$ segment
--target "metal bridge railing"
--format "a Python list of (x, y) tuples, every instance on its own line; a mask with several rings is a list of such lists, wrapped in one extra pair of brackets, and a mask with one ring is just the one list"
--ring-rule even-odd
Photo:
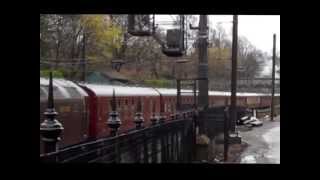
[(185, 115), (179, 116), (179, 118), (161, 124), (159, 123), (153, 126), (128, 132), (128, 133), (100, 139), (93, 141), (65, 148), (55, 152), (40, 155), (40, 160), (43, 162), (59, 162), (63, 163), (72, 162), (90, 162), (113, 163), (159, 163), (190, 162), (192, 159), (192, 154), (194, 147), (194, 121), (190, 113), (189, 114), (185, 113)]
[(149, 118), (153, 125), (144, 128), (143, 123), (141, 99), (139, 100), (133, 121), (136, 125), (136, 129), (130, 130), (123, 134), (118, 134), (118, 130), (121, 125), (121, 121), (116, 110), (116, 99), (114, 90), (111, 102), (112, 108), (108, 119), (105, 124), (111, 129), (111, 136), (75, 145), (61, 149), (57, 149), (57, 143), (60, 135), (63, 130), (63, 125), (55, 118), (58, 114), (54, 108), (52, 84), (52, 73), (50, 73), (48, 107), (45, 113), (46, 118), (40, 126), (40, 131), (44, 145), (45, 154), (40, 154), (40, 162), (59, 162), (63, 163), (72, 162), (87, 162), (116, 163), (156, 163), (179, 162), (188, 162), (192, 161), (195, 147), (195, 113), (194, 109), (187, 109), (171, 116), (171, 120), (166, 120), (164, 113), (164, 103), (160, 97), (160, 116), (155, 116), (155, 106), (153, 109), (153, 115)]

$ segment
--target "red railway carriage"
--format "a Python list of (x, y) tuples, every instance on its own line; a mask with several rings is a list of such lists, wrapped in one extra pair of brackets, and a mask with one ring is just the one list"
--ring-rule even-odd
[[(153, 112), (153, 107), (155, 104), (155, 111), (158, 115), (160, 111), (160, 92), (163, 97), (165, 121), (169, 121), (171, 115), (177, 113), (176, 106), (177, 101), (176, 96), (177, 90), (173, 89), (138, 87), (117, 86), (109, 85), (82, 84), (78, 85), (70, 81), (59, 79), (53, 81), (54, 89), (55, 109), (59, 114), (57, 118), (64, 126), (64, 130), (61, 136), (60, 148), (70, 145), (110, 135), (110, 130), (106, 124), (111, 108), (111, 101), (113, 90), (115, 90), (117, 111), (118, 112), (122, 123), (118, 132), (123, 133), (128, 130), (136, 127), (133, 121), (139, 99), (141, 100), (143, 117), (145, 126), (151, 125), (150, 118)], [(271, 100), (270, 94), (244, 93), (237, 93), (237, 106), (244, 107), (263, 107), (270, 106)], [(230, 105), (230, 92), (225, 92), (209, 91), (209, 107)], [(43, 122), (45, 109), (47, 105), (47, 98), (48, 80), (40, 77), (40, 123)], [(190, 105), (194, 104), (194, 97), (190, 94), (182, 93), (181, 100), (182, 105), (188, 104)], [(276, 93), (275, 100), (275, 104), (280, 104), (280, 95)], [(190, 90), (181, 90), (181, 92), (190, 92)], [(42, 152), (42, 144), (39, 151)]]
[[(89, 108), (90, 125), (91, 129), (90, 137), (95, 138), (106, 136), (110, 134), (110, 130), (106, 124), (106, 120), (110, 117), (108, 117), (111, 107), (111, 103), (110, 105), (113, 90), (115, 91), (116, 99), (117, 111), (122, 123), (118, 133), (122, 133), (126, 131), (135, 128), (133, 120), (135, 114), (138, 101), (141, 100), (144, 123), (147, 126), (151, 124), (150, 119), (152, 112), (152, 108), (154, 104), (156, 108), (156, 112), (160, 112), (160, 99), (159, 95), (157, 91), (151, 88), (139, 87), (129, 87), (119, 86), (101, 85), (85, 84), (87, 85), (82, 85), (89, 95), (88, 98), (88, 102), (92, 102), (91, 98), (95, 99), (96, 103), (90, 103)], [(164, 103), (165, 111), (165, 116), (169, 117), (171, 113), (175, 113), (175, 108), (176, 100), (175, 93), (173, 93), (174, 89), (157, 89), (162, 94)]]

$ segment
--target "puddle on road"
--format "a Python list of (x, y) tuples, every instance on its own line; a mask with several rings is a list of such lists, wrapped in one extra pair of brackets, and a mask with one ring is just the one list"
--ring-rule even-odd
[[(266, 132), (260, 135), (261, 136), (256, 136), (256, 134), (250, 134), (251, 137), (250, 142), (251, 144), (242, 156), (240, 161), (242, 161), (239, 163), (268, 163), (266, 164), (273, 163), (280, 164), (280, 128), (279, 126), (270, 129)], [(263, 144), (261, 143), (264, 142)]]
[(256, 163), (256, 160), (254, 156), (252, 155), (248, 155), (246, 156), (241, 159), (241, 163)]

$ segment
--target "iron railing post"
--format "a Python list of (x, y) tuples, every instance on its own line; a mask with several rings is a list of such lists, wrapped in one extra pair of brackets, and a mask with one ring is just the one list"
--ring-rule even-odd
[[(116, 110), (116, 102), (115, 91), (113, 88), (113, 94), (111, 102), (111, 108), (112, 108), (110, 113), (109, 114), (109, 118), (106, 123), (107, 123), (108, 127), (111, 128), (111, 136), (117, 136), (117, 132), (119, 127), (120, 127), (121, 123), (121, 121), (118, 116), (119, 116), (118, 112)], [(118, 139), (120, 138), (116, 138), (115, 141), (114, 145), (115, 159), (115, 163), (120, 163), (121, 159), (121, 155), (119, 149), (119, 144)]]
[[(149, 154), (148, 141), (144, 141), (143, 144), (143, 154), (144, 152), (143, 157), (144, 157), (143, 161), (144, 163), (148, 163), (149, 161), (148, 162), (149, 158)], [(144, 139), (148, 139), (148, 135), (147, 132), (145, 132), (143, 137)]]
[[(138, 130), (142, 128), (143, 128), (143, 124), (144, 120), (142, 111), (142, 107), (141, 98), (139, 98), (136, 112), (134, 119), (134, 123), (136, 124), (136, 130)], [(137, 154), (138, 162), (140, 162), (140, 155), (141, 151), (140, 151), (142, 148), (142, 146), (138, 144), (136, 147), (137, 148), (135, 153)], [(144, 150), (146, 150), (148, 149), (144, 146), (143, 145)]]
[(142, 110), (141, 98), (139, 98), (136, 112), (134, 119), (134, 123), (136, 124), (136, 128), (137, 130), (143, 128), (143, 124), (144, 120)]
[[(154, 153), (158, 151), (157, 142), (157, 137), (153, 131), (152, 133), (152, 146), (151, 150), (152, 156), (152, 163), (156, 163), (157, 161), (157, 153)], [(156, 115), (156, 105), (154, 102), (153, 105), (152, 115), (150, 119), (152, 127), (153, 126), (155, 126), (158, 122), (158, 117)]]
[(119, 119), (119, 115), (117, 111), (116, 110), (116, 101), (115, 92), (113, 88), (113, 94), (111, 102), (111, 108), (112, 108), (110, 113), (109, 114), (109, 119), (107, 120), (107, 124), (110, 129), (111, 127), (111, 136), (116, 136), (117, 134), (118, 128), (119, 128), (121, 124), (121, 120)]
[(165, 117), (165, 106), (163, 98), (163, 97), (160, 93), (160, 112), (159, 123), (164, 123), (166, 118)]
[[(152, 154), (151, 159), (152, 163), (157, 163), (157, 158), (158, 146), (157, 137), (153, 131), (152, 134), (152, 143), (151, 147), (152, 145), (151, 152)], [(156, 104), (154, 101), (152, 111), (152, 116), (150, 117), (151, 125), (153, 126), (157, 125), (158, 121), (158, 118), (156, 114)]]
[(224, 160), (225, 162), (228, 160), (228, 156), (229, 140), (229, 118), (228, 114), (229, 116), (229, 110), (227, 106), (224, 111)]
[(181, 107), (181, 80), (179, 79), (177, 79), (177, 102), (176, 107), (177, 111), (180, 111)]
[(50, 72), (49, 80), (48, 95), (48, 106), (45, 113), (44, 114), (47, 118), (41, 123), (40, 128), (40, 133), (42, 136), (42, 140), (44, 143), (44, 153), (55, 152), (58, 148), (57, 143), (60, 139), (60, 135), (63, 129), (64, 129), (61, 123), (56, 119), (54, 118), (59, 114), (55, 111), (54, 104), (53, 91), (53, 87), (52, 72)]
[(152, 115), (150, 118), (151, 124), (153, 126), (157, 124), (158, 120), (158, 118), (156, 114), (156, 104), (154, 103), (153, 102)]

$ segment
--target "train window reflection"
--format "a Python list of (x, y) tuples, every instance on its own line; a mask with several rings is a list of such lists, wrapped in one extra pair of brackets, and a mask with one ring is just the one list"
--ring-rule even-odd
[[(60, 99), (65, 98), (61, 92), (59, 90), (57, 86), (53, 86), (53, 94), (54, 98)], [(43, 87), (48, 93), (48, 86), (43, 86)]]
[(40, 99), (43, 99), (47, 97), (47, 92), (46, 94), (45, 90), (40, 87)]
[(68, 92), (72, 98), (81, 98), (81, 95), (76, 88), (72, 87), (65, 87)]

